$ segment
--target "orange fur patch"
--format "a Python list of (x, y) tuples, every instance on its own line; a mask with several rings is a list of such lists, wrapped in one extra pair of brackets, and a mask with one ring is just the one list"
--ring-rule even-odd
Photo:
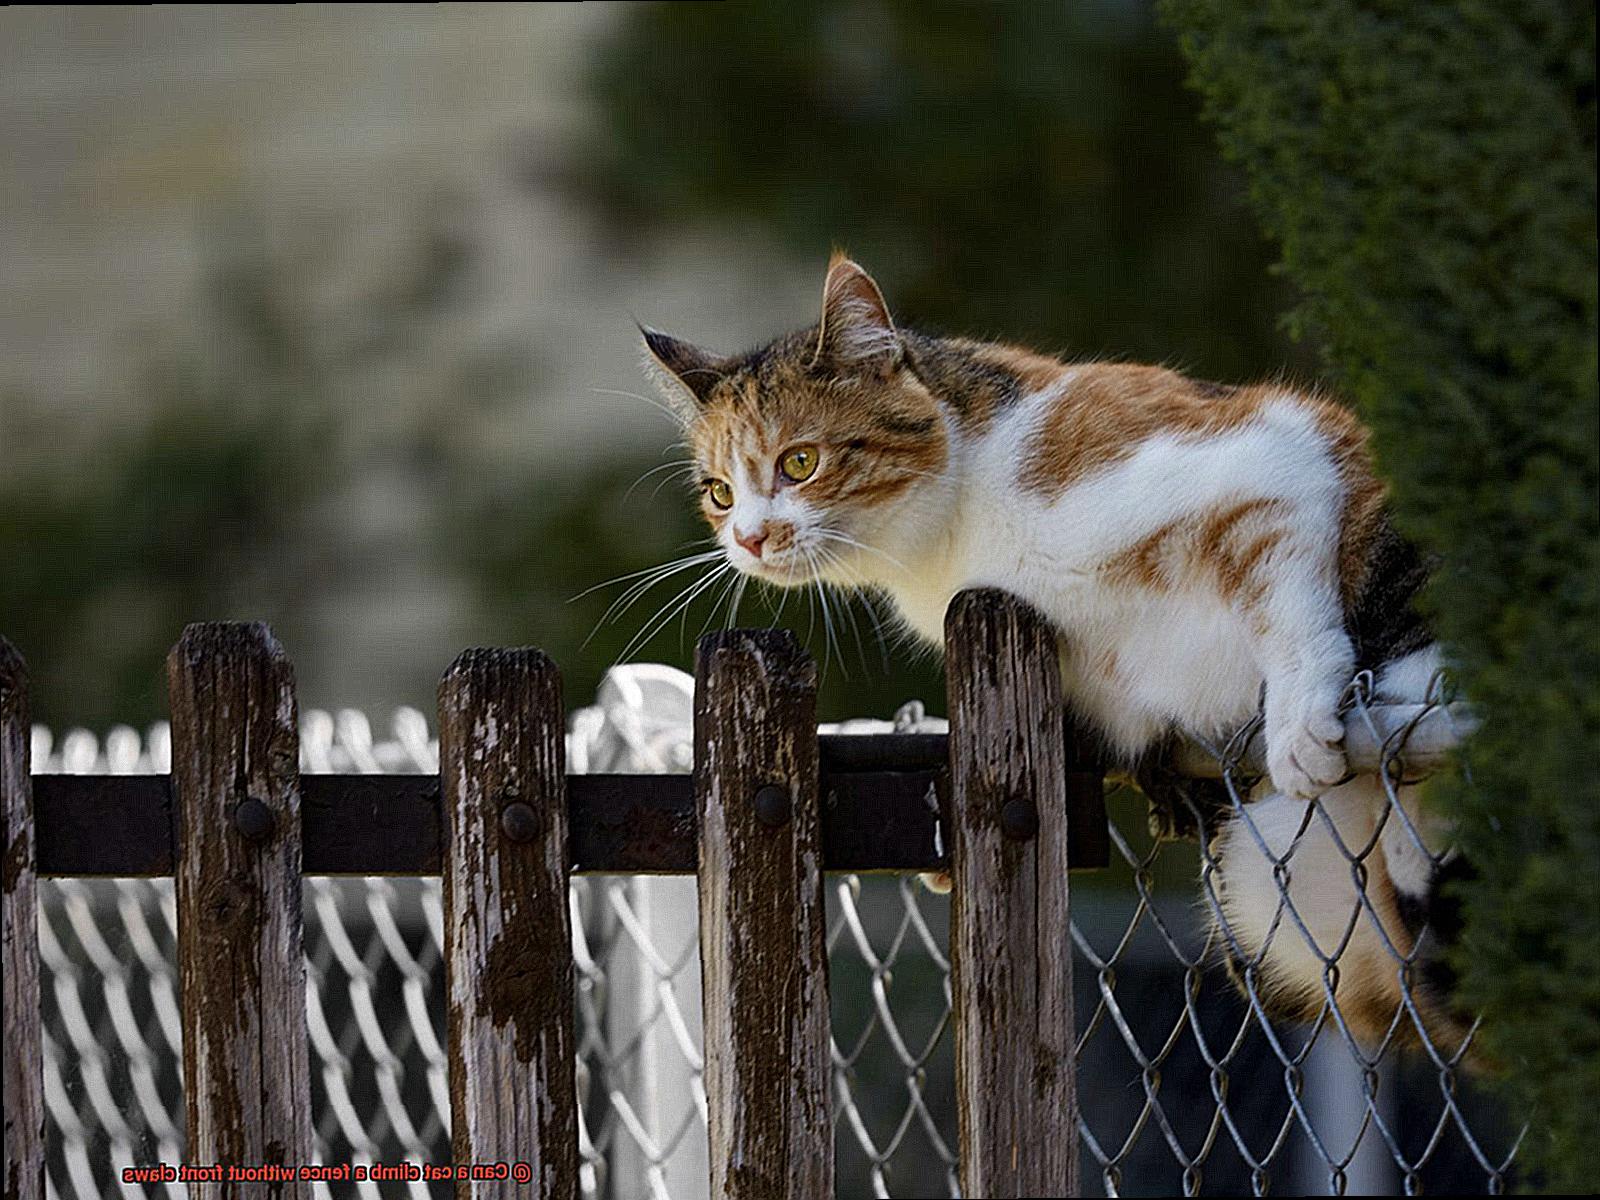
[(1019, 482), (1023, 489), (1053, 497), (1087, 474), (1129, 457), (1141, 443), (1158, 433), (1200, 437), (1238, 427), (1253, 417), (1271, 390), (1262, 386), (1221, 390), (1196, 383), (1173, 371), (1161, 367), (1111, 364), (1086, 364), (1072, 369), (1075, 375), (1023, 452), (1027, 465)]
[[(1093, 472), (1128, 458), (1147, 439), (1161, 433), (1200, 438), (1240, 427), (1252, 419), (1269, 397), (1281, 397), (1308, 409), (1345, 486), (1337, 571), (1345, 603), (1351, 602), (1364, 582), (1374, 540), (1381, 529), (1387, 490), (1373, 472), (1366, 429), (1350, 409), (1325, 397), (1261, 385), (1236, 388), (1200, 383), (1161, 367), (1093, 364), (1080, 367), (1023, 452), (1027, 464), (1018, 483), (1025, 489), (1051, 497)], [(1182, 547), (1188, 542), (1198, 563), (1212, 563), (1222, 596), (1247, 604), (1260, 592), (1258, 568), (1285, 537), (1283, 529), (1261, 528), (1259, 502), (1248, 502), (1232, 510), (1216, 512), (1198, 521), (1176, 522), (1156, 530), (1103, 565), (1112, 580), (1144, 587), (1168, 587), (1184, 569)]]
[(1183, 556), (1174, 547), (1184, 536), (1190, 522), (1175, 520), (1161, 526), (1103, 563), (1100, 569), (1110, 583), (1161, 591), (1175, 584)]
[(1287, 530), (1278, 522), (1286, 515), (1281, 502), (1258, 498), (1241, 502), (1211, 515), (1204, 521), (1197, 540), (1197, 558), (1215, 572), (1218, 589), (1223, 598), (1248, 609), (1258, 603), (1267, 586), (1257, 572), (1266, 558), (1287, 535)]
[(1183, 579), (1211, 577), (1221, 597), (1247, 610), (1255, 606), (1266, 590), (1259, 569), (1288, 533), (1282, 522), (1287, 515), (1282, 501), (1259, 497), (1242, 500), (1206, 512), (1170, 521), (1103, 562), (1100, 568), (1108, 583), (1159, 591), (1177, 586)]

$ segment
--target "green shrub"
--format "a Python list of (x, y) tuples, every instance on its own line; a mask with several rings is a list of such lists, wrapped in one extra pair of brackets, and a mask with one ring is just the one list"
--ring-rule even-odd
[(1466, 1000), (1484, 1012), (1483, 1040), (1533, 1120), (1526, 1156), (1551, 1189), (1589, 1190), (1595, 1174), (1600, 1088), (1600, 809), (1596, 746), (1600, 730), (1597, 476), (1595, 7), (1545, 0), (1437, 4), (1343, 0), (1164, 0), (1227, 153), (1247, 169), (1253, 201), (1302, 297), (1291, 322), (1325, 341), (1332, 369), (1369, 419), (1403, 527), (1447, 560), (1430, 596), (1435, 622), (1485, 723), (1465, 757), (1473, 783), (1438, 788), (1460, 822), (1460, 842), (1481, 876), (1462, 890), (1468, 920), (1459, 957)]

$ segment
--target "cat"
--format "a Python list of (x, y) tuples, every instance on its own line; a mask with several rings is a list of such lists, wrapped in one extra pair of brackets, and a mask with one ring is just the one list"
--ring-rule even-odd
[[(1220, 741), (1261, 712), (1268, 776), (1210, 837), (1209, 908), (1228, 961), (1278, 1015), (1315, 1019), (1332, 987), (1343, 1019), (1359, 1037), (1417, 1033), (1402, 1001), (1408, 990), (1428, 1030), (1460, 1032), (1436, 944), (1444, 831), (1400, 788), (1405, 820), (1390, 814), (1382, 782), (1347, 772), (1340, 703), (1357, 671), (1372, 672), (1376, 701), (1421, 702), (1440, 663), (1439, 649), (1412, 604), (1428, 573), (1417, 552), (1393, 530), (1359, 419), (1330, 397), (1278, 383), (1233, 387), (1193, 380), (1165, 367), (1063, 360), (1011, 345), (921, 334), (896, 326), (876, 281), (852, 259), (836, 253), (826, 272), (820, 321), (749, 353), (725, 356), (643, 327), (648, 366), (684, 423), (704, 516), (731, 568), (782, 589), (824, 583), (880, 592), (914, 636), (940, 646), (947, 604), (964, 587), (998, 587), (1031, 604), (1061, 632), (1063, 693), (1076, 714), (1093, 725), (1113, 758), (1130, 765), (1158, 751), (1178, 731)], [(1365, 888), (1357, 884), (1351, 857), (1364, 855)], [(1261, 847), (1286, 860), (1285, 879)]]

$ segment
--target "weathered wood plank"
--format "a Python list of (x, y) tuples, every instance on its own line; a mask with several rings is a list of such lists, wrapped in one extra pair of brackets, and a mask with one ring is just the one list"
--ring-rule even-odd
[(833, 1136), (829, 1103), (829, 1020), (815, 722), (816, 667), (786, 630), (720, 632), (702, 639), (696, 652), (695, 773), (700, 822), (699, 901), (712, 1195), (720, 1200), (813, 1200), (834, 1195)]
[(445, 813), (443, 879), (446, 942), (447, 1016), (454, 1155), (457, 1164), (504, 1163), (526, 1167), (530, 1180), (458, 1185), (457, 1195), (572, 1199), (577, 1194), (578, 1172), (573, 975), (568, 889), (569, 852), (561, 686), (557, 668), (538, 650), (476, 650), (461, 654), (439, 686), (440, 770)]
[(41, 1200), (44, 1195), (44, 1119), (35, 847), (29, 764), (30, 736), (27, 671), (22, 657), (7, 639), (0, 635), (0, 807), (3, 811), (4, 857), (0, 885), (0, 986), (3, 992), (4, 1062), (4, 1177), (0, 1184), (5, 1200)]
[[(292, 666), (265, 624), (217, 623), (189, 625), (167, 660), (172, 723), (172, 774), (179, 833), (175, 891), (189, 1159), (198, 1164), (295, 1166), (310, 1161), (311, 1129), (302, 915), (301, 835), (296, 702)], [(248, 1185), (251, 1195), (310, 1197), (310, 1184), (283, 1181)], [(233, 1197), (246, 1189), (241, 1183), (190, 1183), (190, 1197)]]
[(987, 590), (960, 593), (946, 616), (946, 665), (951, 734), (952, 879), (951, 952), (962, 1192), (973, 1197), (1050, 1197), (1079, 1195), (1068, 874), (1065, 752), (1056, 635), (1041, 617), (1002, 592)]

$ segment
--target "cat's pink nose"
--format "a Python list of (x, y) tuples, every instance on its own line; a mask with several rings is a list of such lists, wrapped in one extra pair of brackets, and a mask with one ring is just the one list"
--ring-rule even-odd
[(734, 535), (737, 543), (754, 557), (761, 558), (762, 547), (768, 536), (767, 527), (763, 524), (757, 531), (751, 534), (740, 534), (736, 529)]

